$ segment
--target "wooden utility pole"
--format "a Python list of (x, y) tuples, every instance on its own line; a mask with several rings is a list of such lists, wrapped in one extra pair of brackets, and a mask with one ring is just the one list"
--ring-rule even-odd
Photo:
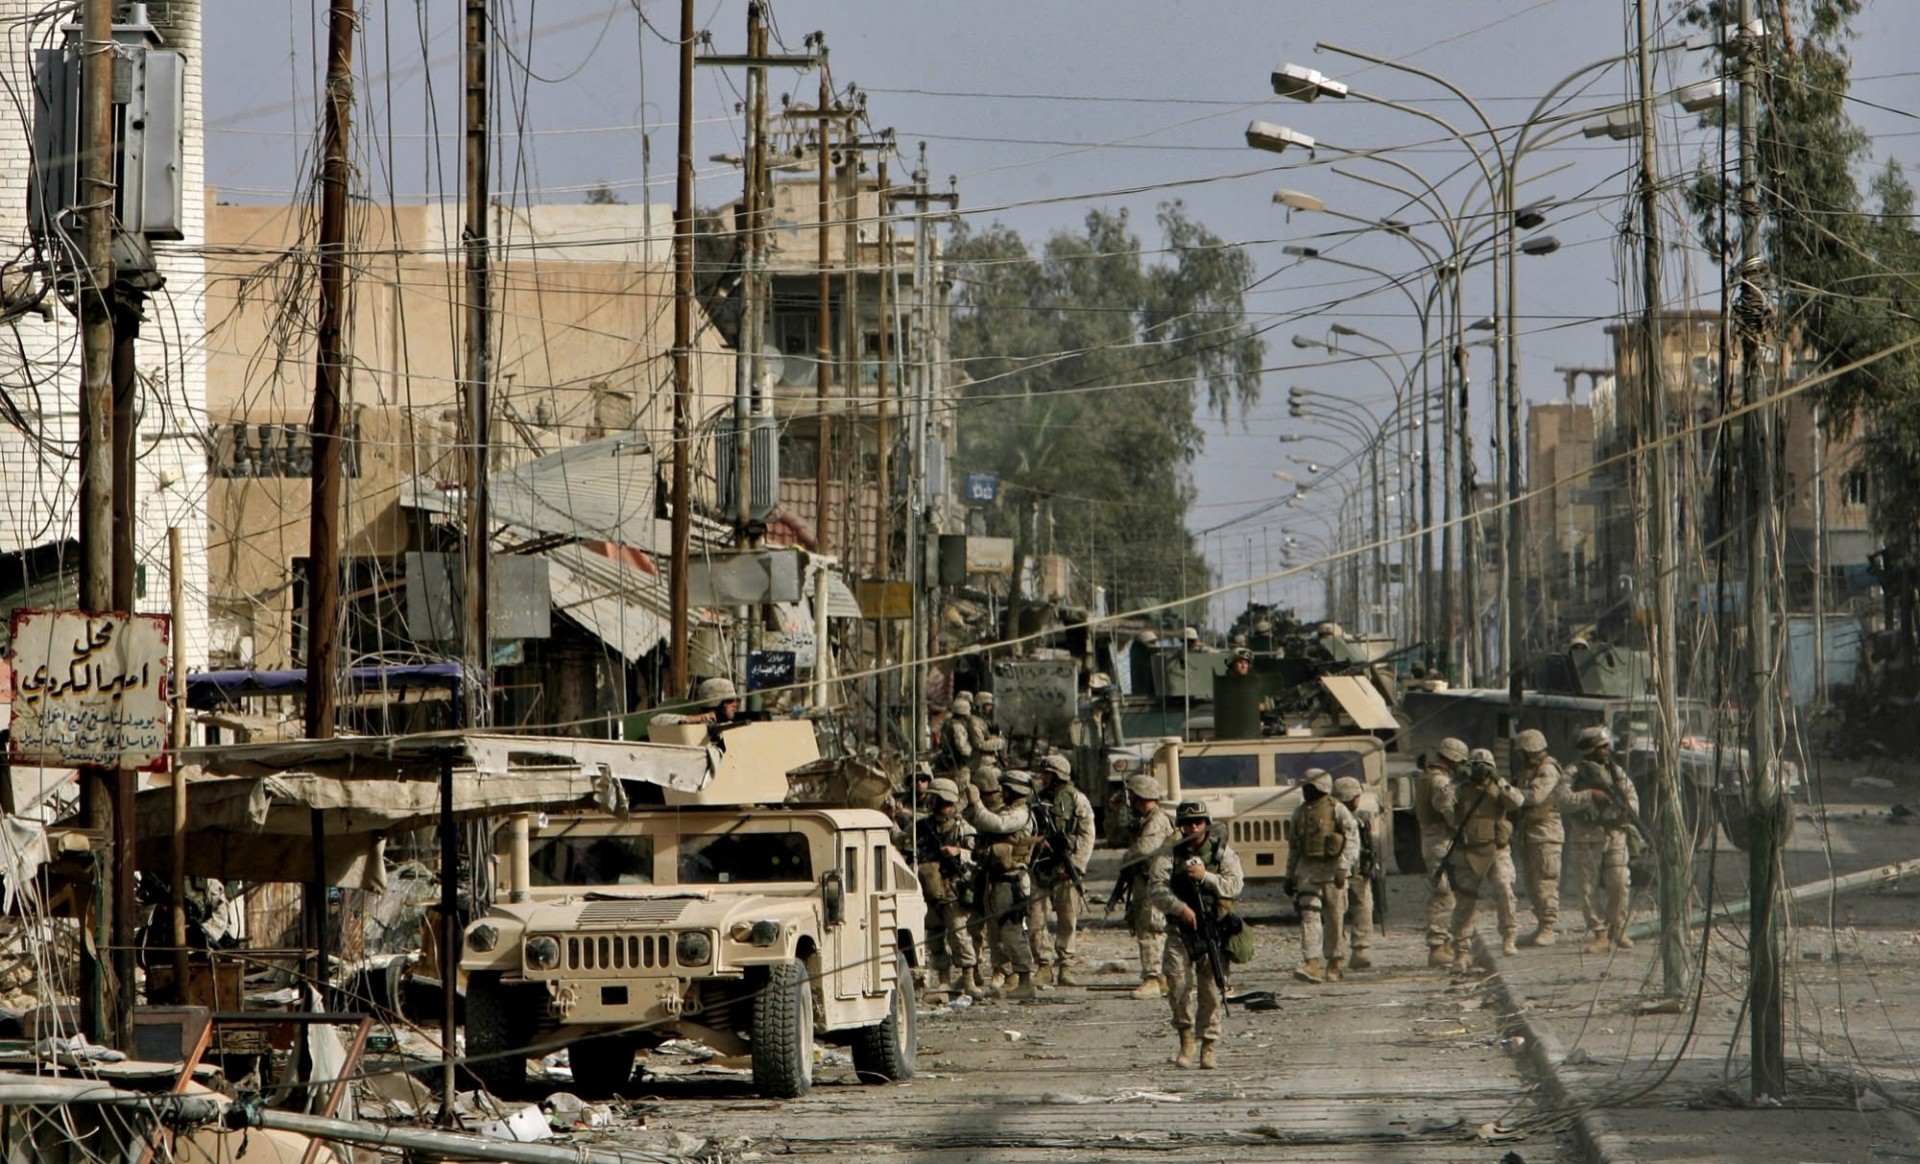
[[(823, 61), (820, 73), (817, 112), (818, 122), (817, 266), (818, 270), (816, 417), (817, 431), (816, 480), (816, 549), (823, 554), (830, 553), (831, 505), (831, 477), (830, 468), (832, 428), (830, 409), (833, 357), (830, 254), (831, 210), (831, 131), (834, 114), (829, 75)], [(818, 50), (824, 58), (826, 51), (823, 43)], [(824, 653), (824, 642), (815, 647)]]
[[(877, 311), (879, 322), (876, 416), (876, 498), (874, 532), (873, 574), (876, 579), (885, 580), (890, 577), (890, 453), (889, 400), (891, 372), (893, 322), (889, 283), (893, 266), (892, 233), (887, 199), (889, 186), (887, 161), (883, 158), (877, 164), (879, 278)], [(883, 641), (892, 637), (883, 624)], [(882, 749), (887, 750), (888, 742), (883, 734)], [(887, 679), (883, 676), (881, 687), (884, 693)]]
[(334, 734), (339, 584), (340, 512), (342, 488), (340, 443), (343, 389), (347, 356), (344, 335), (346, 288), (346, 223), (351, 164), (347, 148), (353, 95), (352, 50), (356, 19), (354, 0), (333, 0), (330, 10), (318, 252), (320, 295), (314, 396), (311, 417), (312, 468), (307, 592), (305, 733), (308, 739), (329, 739)]
[(488, 621), (490, 536), (489, 471), (491, 416), (490, 272), (488, 206), (490, 188), (489, 153), (489, 61), (490, 37), (487, 0), (466, 0), (465, 43), (465, 138), (466, 218), (463, 242), (465, 265), (465, 423), (467, 439), (466, 548), (464, 567), (463, 650), (467, 673), (465, 683), (465, 726), (478, 729), (490, 720), (492, 663)]
[(1642, 233), (1642, 286), (1643, 306), (1641, 363), (1647, 421), (1640, 434), (1649, 449), (1645, 462), (1650, 528), (1647, 579), (1654, 603), (1651, 642), (1653, 687), (1656, 701), (1656, 765), (1654, 787), (1658, 810), (1660, 946), (1664, 991), (1669, 999), (1685, 996), (1689, 978), (1685, 920), (1690, 913), (1692, 832), (1685, 817), (1678, 772), (1677, 662), (1674, 589), (1678, 582), (1667, 420), (1661, 270), (1663, 255), (1658, 203), (1657, 136), (1652, 69), (1653, 20), (1648, 0), (1636, 0), (1640, 135), (1639, 197)]
[(179, 756), (188, 743), (183, 561), (181, 530), (172, 526), (168, 530), (169, 595), (171, 663), (169, 694), (171, 706), (170, 741), (172, 752), (170, 882), (172, 961), (176, 988), (182, 1001), (188, 998), (189, 966), (185, 891), (188, 809), (185, 771)]
[(695, 54), (695, 13), (693, 0), (682, 0), (680, 17), (678, 135), (674, 245), (674, 309), (671, 504), (671, 555), (669, 590), (671, 633), (666, 697), (676, 701), (688, 695), (689, 570), (692, 381), (690, 350), (693, 340), (693, 144)]

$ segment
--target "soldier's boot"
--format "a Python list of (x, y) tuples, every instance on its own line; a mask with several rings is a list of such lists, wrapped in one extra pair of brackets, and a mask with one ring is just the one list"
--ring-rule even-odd
[(1347, 964), (1349, 968), (1356, 970), (1364, 970), (1371, 969), (1374, 964), (1369, 954), (1370, 947), (1361, 946), (1353, 949)]
[(1134, 990), (1128, 993), (1131, 998), (1144, 1000), (1149, 999), (1162, 998), (1167, 995), (1163, 976), (1156, 974), (1147, 976)]
[(1535, 947), (1542, 947), (1554, 945), (1558, 940), (1557, 930), (1552, 923), (1544, 923), (1519, 943), (1524, 946)]
[(1451, 965), (1451, 970), (1458, 974), (1465, 974), (1471, 971), (1471, 956), (1463, 943), (1455, 943)]
[(1198, 1053), (1198, 1041), (1190, 1029), (1182, 1029), (1178, 1031), (1179, 1049), (1172, 1061), (1178, 1068), (1192, 1068), (1195, 1064)]
[(1071, 974), (1070, 968), (1067, 963), (1061, 962), (1057, 966), (1054, 976), (1054, 986), (1081, 986), (1079, 980)]
[(978, 965), (966, 969), (964, 987), (966, 991), (976, 997), (984, 997), (988, 992), (988, 984)]
[(1629, 950), (1635, 947), (1634, 941), (1625, 934), (1624, 929), (1615, 928), (1609, 930), (1608, 938), (1614, 947), (1621, 950)]
[(1344, 975), (1344, 964), (1342, 959), (1336, 957), (1326, 960), (1324, 974), (1326, 981), (1331, 982), (1343, 981)]
[(1591, 939), (1584, 949), (1585, 953), (1594, 954), (1606, 953), (1611, 944), (1605, 931), (1597, 930), (1591, 934)]
[(1325, 964), (1318, 958), (1304, 960), (1293, 972), (1293, 976), (1296, 980), (1312, 984), (1322, 984), (1326, 979), (1326, 973)]
[(1201, 1041), (1199, 1060), (1199, 1068), (1211, 1070), (1217, 1068), (1216, 1045), (1217, 1041), (1213, 1039), (1205, 1039)]
[(1428, 969), (1446, 969), (1451, 963), (1452, 957), (1450, 948), (1448, 944), (1443, 943), (1430, 946), (1429, 950)]
[(1502, 956), (1514, 956), (1518, 954), (1518, 947), (1513, 932), (1502, 932)]
[(1004, 992), (1004, 997), (1014, 1000), (1027, 1000), (1036, 999), (1039, 993), (1031, 972), (1016, 972), (1016, 984)]

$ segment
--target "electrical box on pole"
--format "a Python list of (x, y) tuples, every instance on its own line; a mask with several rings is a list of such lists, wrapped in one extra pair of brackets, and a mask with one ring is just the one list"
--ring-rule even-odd
[[(181, 53), (160, 47), (159, 32), (147, 22), (145, 4), (125, 5), (113, 27), (114, 181), (115, 267), (125, 272), (152, 268), (146, 241), (183, 239), (186, 60)], [(37, 239), (62, 253), (78, 253), (79, 233), (75, 211), (79, 205), (80, 114), (83, 35), (79, 25), (68, 25), (61, 47), (36, 51), (34, 78), (34, 168), (28, 191), (29, 220)]]

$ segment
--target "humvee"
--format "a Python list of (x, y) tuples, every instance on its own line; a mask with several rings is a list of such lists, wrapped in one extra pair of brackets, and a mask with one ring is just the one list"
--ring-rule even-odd
[(626, 814), (513, 818), (501, 831), (494, 856), (501, 883), (498, 902), (466, 928), (461, 967), (467, 972), (466, 1049), (474, 1073), (496, 1091), (524, 1085), (528, 1048), (566, 1046), (577, 1091), (604, 1096), (629, 1081), (637, 1051), (672, 1038), (694, 1039), (724, 1054), (749, 1054), (755, 1090), (772, 1098), (795, 1098), (811, 1088), (814, 1040), (848, 1045), (860, 1077), (873, 1083), (905, 1079), (915, 1071), (915, 1002), (911, 978), (926, 912), (914, 871), (889, 843), (889, 819), (874, 810), (786, 805), (787, 770), (816, 758), (809, 724), (788, 722), (729, 729), (716, 778), (700, 793), (665, 792), (666, 804)]

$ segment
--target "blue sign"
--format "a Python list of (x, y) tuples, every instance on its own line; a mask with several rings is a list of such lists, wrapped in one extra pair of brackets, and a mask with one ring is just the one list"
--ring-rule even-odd
[(989, 473), (970, 473), (966, 476), (963, 499), (966, 504), (978, 506), (992, 505), (998, 500), (999, 484), (997, 474)]

